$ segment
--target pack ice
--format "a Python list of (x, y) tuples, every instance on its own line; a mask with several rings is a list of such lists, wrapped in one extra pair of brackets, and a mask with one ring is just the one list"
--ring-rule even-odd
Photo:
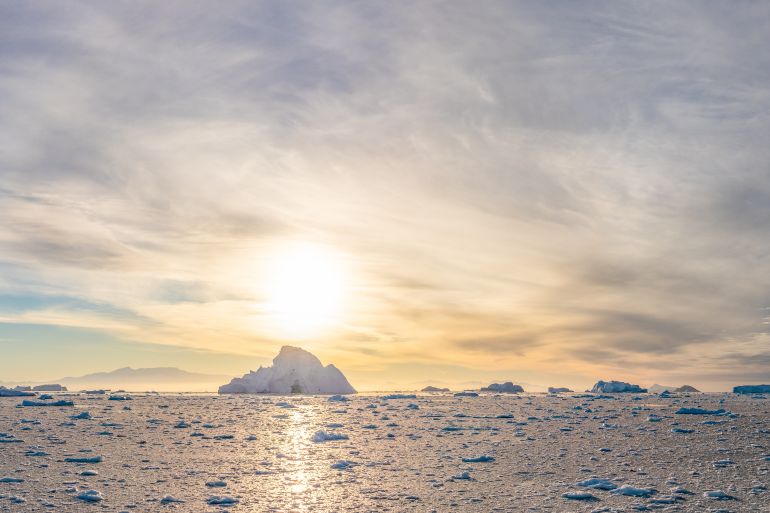
[(296, 347), (284, 346), (273, 360), (273, 366), (265, 368), (261, 367), (256, 371), (234, 379), (228, 384), (219, 387), (219, 394), (259, 393), (288, 394), (292, 393), (311, 394), (352, 394), (356, 392), (342, 373), (334, 365), (330, 364), (324, 367), (318, 358), (306, 350)]

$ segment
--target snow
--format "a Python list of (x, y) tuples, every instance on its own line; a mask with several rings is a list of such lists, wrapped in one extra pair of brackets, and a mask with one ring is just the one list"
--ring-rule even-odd
[(607, 382), (600, 380), (594, 386), (591, 391), (593, 393), (645, 393), (647, 390), (642, 388), (637, 385), (633, 385), (625, 382), (615, 381), (611, 381)]
[(263, 393), (286, 394), (292, 393), (313, 394), (352, 394), (356, 392), (345, 377), (334, 365), (330, 364), (324, 367), (318, 358), (303, 349), (285, 345), (274, 359), (271, 367), (262, 368), (238, 378), (233, 379), (230, 383), (219, 388), (219, 394), (256, 393)]

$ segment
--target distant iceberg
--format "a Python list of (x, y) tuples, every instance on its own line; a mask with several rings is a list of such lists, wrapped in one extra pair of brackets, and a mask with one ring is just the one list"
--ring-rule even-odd
[(497, 383), (493, 383), (486, 387), (481, 388), (481, 391), (490, 392), (513, 393), (519, 393), (524, 392), (524, 388), (519, 385), (515, 385), (511, 382), (506, 382), (501, 384)]
[(568, 393), (573, 392), (571, 389), (564, 387), (548, 387), (548, 393), (551, 394)]
[(763, 385), (749, 385), (737, 386), (733, 388), (733, 393), (740, 394), (759, 394), (770, 393), (770, 385), (765, 384)]
[(33, 391), (54, 392), (66, 392), (68, 391), (67, 387), (59, 384), (44, 384), (42, 385), (37, 385), (32, 388)]
[(262, 368), (235, 379), (219, 388), (219, 394), (260, 393), (287, 394), (295, 393), (306, 394), (352, 394), (356, 392), (342, 373), (334, 365), (330, 364), (324, 367), (318, 358), (309, 352), (300, 348), (285, 345), (274, 359), (271, 367)]
[(37, 395), (29, 391), (24, 390), (10, 389), (0, 385), (0, 397), (29, 397)]
[(426, 386), (420, 391), (423, 392), (448, 392), (451, 390), (448, 388), (443, 388), (432, 386)]
[(600, 380), (594, 386), (591, 391), (593, 393), (646, 393), (647, 390), (636, 385), (618, 381), (613, 381), (607, 382)]

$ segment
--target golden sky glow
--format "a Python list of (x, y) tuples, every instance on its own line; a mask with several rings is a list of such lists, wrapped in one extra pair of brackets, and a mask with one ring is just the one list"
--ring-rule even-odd
[(770, 127), (770, 63), (766, 54), (768, 7), (760, 3), (738, 10), (693, 1), (659, 5), (661, 11), (633, 2), (615, 2), (590, 10), (549, 2), (417, 2), (407, 8), (391, 3), (335, 2), (230, 2), (220, 5), (176, 3), (6, 3), (0, 7), (0, 335), (0, 380), (45, 379), (130, 366), (167, 366), (235, 375), (269, 362), (283, 343), (296, 343), (342, 368), (358, 390), (407, 388), (429, 384), (472, 386), (496, 380), (515, 380), (530, 388), (585, 387), (601, 378), (724, 389), (738, 382), (770, 381), (768, 325), (770, 186), (767, 134)]

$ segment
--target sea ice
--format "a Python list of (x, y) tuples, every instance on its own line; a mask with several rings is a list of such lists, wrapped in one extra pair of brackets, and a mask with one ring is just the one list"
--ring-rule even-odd
[(78, 499), (87, 502), (99, 502), (103, 500), (101, 493), (95, 490), (90, 490), (79, 493), (76, 497)]
[(312, 441), (318, 443), (329, 441), (346, 440), (349, 438), (347, 435), (336, 433), (330, 433), (323, 431), (318, 431), (312, 436)]

